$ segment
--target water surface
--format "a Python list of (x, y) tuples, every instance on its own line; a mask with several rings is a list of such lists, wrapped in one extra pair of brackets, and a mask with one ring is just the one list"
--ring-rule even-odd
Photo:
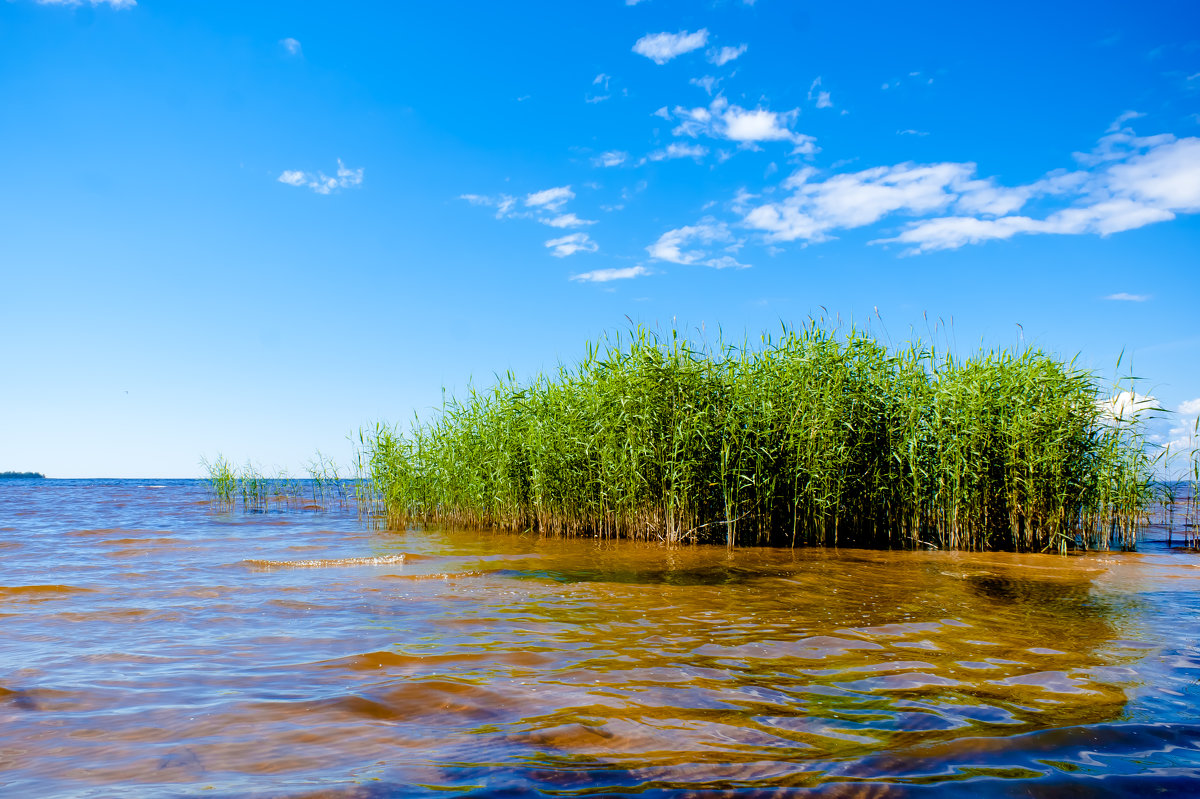
[(1139, 552), (1071, 556), (845, 550), (684, 548), (444, 530), (372, 531), (352, 509), (333, 505), (245, 514), (214, 506), (196, 481), (5, 481), (0, 490), (0, 786), (3, 795), (53, 797), (227, 796), (231, 797), (586, 796), (1043, 796), (1200, 794), (1200, 557), (1149, 542)]

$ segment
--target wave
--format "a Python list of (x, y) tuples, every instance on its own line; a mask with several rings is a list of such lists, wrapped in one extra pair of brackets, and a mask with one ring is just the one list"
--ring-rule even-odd
[(408, 561), (421, 559), (422, 556), (414, 555), (407, 553), (399, 553), (394, 555), (322, 559), (285, 560), (251, 559), (242, 560), (243, 564), (258, 568), (324, 568), (371, 565), (382, 565), (401, 564)]

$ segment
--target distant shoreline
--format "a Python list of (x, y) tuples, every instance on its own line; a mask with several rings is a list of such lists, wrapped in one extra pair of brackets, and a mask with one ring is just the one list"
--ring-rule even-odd
[(37, 472), (17, 472), (7, 471), (5, 472), (0, 472), (0, 479), (45, 479), (45, 475)]

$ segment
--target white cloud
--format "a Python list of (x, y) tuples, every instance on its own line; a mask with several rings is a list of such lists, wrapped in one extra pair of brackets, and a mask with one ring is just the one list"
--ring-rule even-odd
[(944, 249), (951, 249), (995, 239), (1007, 239), (1019, 233), (1037, 232), (1040, 224), (1037, 220), (1021, 216), (1011, 216), (998, 219), (979, 219), (971, 217), (946, 217), (927, 220), (913, 225), (894, 238), (877, 240), (871, 243), (888, 243), (893, 242), (911, 245), (905, 254), (915, 254)]
[(279, 176), (278, 181), (293, 186), (300, 186), (305, 184), (308, 180), (306, 174), (301, 171), (286, 170)]
[(595, 220), (588, 220), (579, 218), (575, 213), (566, 213), (554, 217), (538, 220), (547, 225), (556, 228), (566, 228), (577, 227), (595, 224)]
[(1108, 295), (1103, 299), (1114, 301), (1143, 302), (1150, 300), (1151, 296), (1142, 294), (1134, 294), (1123, 292), (1120, 292)]
[(301, 43), (294, 38), (288, 37), (279, 42), (290, 55), (300, 55), (302, 51)]
[(594, 252), (598, 250), (598, 245), (585, 233), (581, 232), (546, 241), (545, 246), (553, 250), (551, 254), (556, 257), (565, 257), (578, 252)]
[(748, 265), (740, 263), (730, 255), (715, 255), (710, 249), (713, 245), (733, 242), (724, 250), (735, 252), (742, 244), (735, 241), (727, 225), (708, 216), (695, 225), (667, 231), (653, 244), (645, 248), (653, 259), (686, 265), (703, 265), (715, 268), (744, 268)]
[(1190, 457), (1192, 452), (1200, 448), (1200, 427), (1197, 422), (1200, 417), (1200, 398), (1183, 401), (1177, 409), (1175, 415), (1171, 417), (1171, 424), (1166, 434), (1164, 447), (1167, 455), (1167, 468), (1169, 469), (1176, 457), (1183, 456), (1185, 465), (1182, 476), (1190, 477)]
[(711, 96), (721, 80), (712, 76), (702, 76), (704, 77), (690, 79), (689, 83), (704, 89), (707, 94)]
[(1072, 235), (1093, 234), (1104, 236), (1174, 219), (1177, 214), (1200, 212), (1200, 138), (1175, 139), (1171, 136), (1137, 137), (1126, 134), (1112, 134), (1103, 138), (1099, 149), (1104, 155), (1092, 163), (1103, 167), (1095, 172), (1056, 172), (1033, 184), (1005, 189), (986, 181), (990, 187), (970, 195), (974, 180), (956, 187), (965, 191), (959, 205), (960, 210), (1006, 214), (1022, 206), (1030, 196), (1052, 194), (1075, 194), (1074, 204), (1039, 219), (1022, 216), (1001, 216), (995, 219), (980, 219), (968, 216), (933, 219), (915, 223), (893, 238), (879, 240), (910, 245), (906, 255), (953, 248), (994, 239), (1007, 239), (1019, 233)]
[[(761, 231), (767, 244), (789, 241), (817, 242), (830, 238), (835, 230), (868, 226), (896, 213), (921, 218), (908, 223), (897, 234), (871, 242), (905, 244), (905, 255), (957, 248), (969, 244), (1008, 239), (1021, 234), (1096, 235), (1105, 236), (1200, 211), (1200, 138), (1177, 139), (1169, 135), (1139, 137), (1127, 128), (1105, 135), (1091, 154), (1076, 159), (1090, 165), (1091, 169), (1056, 170), (1031, 183), (1007, 187), (993, 178), (977, 178), (975, 164), (949, 162), (929, 164), (905, 163), (819, 178), (815, 169), (803, 168), (779, 185), (788, 195), (753, 206), (741, 199), (734, 207), (748, 227)], [(728, 134), (719, 127), (729, 110), (715, 104), (707, 108), (675, 111), (682, 121), (677, 132)], [(1038, 216), (1021, 212), (1034, 198), (1045, 198), (1058, 206)], [(747, 119), (740, 130), (766, 129), (770, 121)]]
[(724, 97), (716, 97), (709, 106), (689, 109), (676, 107), (673, 114), (681, 123), (672, 131), (676, 135), (684, 135), (695, 137), (702, 135), (739, 142), (742, 146), (753, 147), (757, 142), (772, 141), (787, 141), (796, 145), (792, 153), (808, 155), (816, 152), (815, 138), (790, 129), (799, 114), (798, 108), (785, 112), (775, 112), (760, 108), (750, 110), (729, 103)]
[(726, 123), (725, 136), (733, 141), (746, 142), (792, 140), (794, 134), (788, 128), (788, 124), (795, 114), (773, 112), (763, 109), (746, 110), (733, 106), (724, 115)]
[(1097, 400), (1097, 407), (1100, 414), (1100, 422), (1107, 424), (1115, 424), (1128, 423), (1151, 413), (1161, 411), (1158, 401), (1154, 396), (1141, 395), (1132, 391), (1123, 391), (1106, 400)]
[(1200, 138), (1187, 138), (1153, 145), (1144, 155), (1136, 155), (1108, 169), (1108, 187), (1114, 195), (1127, 196), (1138, 202), (1170, 211), (1192, 213), (1200, 211)]
[(630, 279), (653, 274), (643, 266), (639, 265), (634, 267), (600, 269), (573, 275), (570, 279), (574, 281), (603, 283), (615, 280)]
[(607, 90), (612, 77), (604, 73), (600, 73), (593, 79), (592, 85), (603, 85), (604, 89)]
[(335, 177), (330, 177), (321, 172), (314, 174), (296, 170), (286, 170), (278, 177), (277, 181), (296, 187), (305, 186), (322, 195), (328, 195), (339, 189), (362, 185), (364, 168), (352, 169), (346, 168), (339, 158)]
[(653, 116), (659, 117), (665, 120), (670, 120), (670, 113), (667, 107), (663, 106), (655, 111), (652, 115)]
[(855, 173), (836, 175), (824, 181), (814, 181), (815, 171), (806, 167), (784, 181), (783, 186), (794, 193), (784, 200), (759, 206), (748, 212), (744, 220), (749, 226), (765, 231), (767, 240), (773, 242), (802, 240), (821, 241), (835, 228), (854, 228), (871, 224), (891, 213), (924, 214), (947, 207), (956, 198), (950, 188), (971, 174), (974, 165), (948, 163), (928, 165), (906, 163), (890, 167), (877, 167)]
[(745, 43), (737, 46), (726, 46), (709, 50), (706, 57), (709, 62), (717, 66), (721, 66), (738, 58), (747, 51), (748, 47)]
[(607, 151), (592, 159), (594, 166), (613, 167), (619, 166), (627, 161), (628, 157), (628, 153), (621, 151)]
[(541, 208), (548, 211), (556, 211), (576, 196), (569, 186), (565, 186), (552, 188), (532, 193), (526, 196), (524, 202), (525, 206)]
[[(136, 0), (87, 0), (91, 6), (96, 6), (106, 4), (110, 5), (114, 9), (127, 9), (135, 7), (137, 4)], [(50, 5), (61, 5), (71, 7), (81, 6), (84, 0), (37, 0), (37, 4)]]
[(701, 145), (690, 145), (685, 143), (673, 142), (664, 149), (654, 151), (647, 155), (641, 162), (652, 161), (656, 162), (669, 159), (684, 158), (702, 158), (708, 153), (708, 149)]
[(648, 58), (661, 65), (674, 58), (685, 53), (704, 47), (708, 39), (708, 29), (701, 29), (695, 32), (681, 31), (677, 33), (664, 32), (655, 34), (648, 34), (637, 40), (633, 47), (633, 51)]
[(928, 132), (914, 129), (909, 129), (897, 130), (897, 135), (914, 135), (920, 137), (929, 136)]

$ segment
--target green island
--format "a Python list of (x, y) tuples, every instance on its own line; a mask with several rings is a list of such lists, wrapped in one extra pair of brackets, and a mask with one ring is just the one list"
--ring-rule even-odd
[(45, 474), (34, 472), (3, 471), (5, 472), (0, 472), (0, 479), (45, 479)]

